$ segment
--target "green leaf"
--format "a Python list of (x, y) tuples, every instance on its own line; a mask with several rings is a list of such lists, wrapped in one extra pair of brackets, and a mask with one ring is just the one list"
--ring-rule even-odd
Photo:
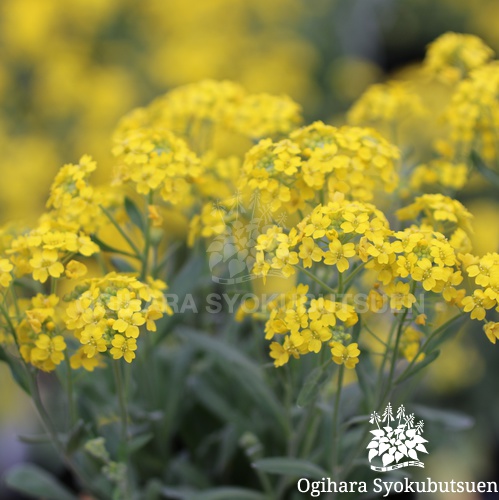
[(473, 418), (461, 412), (436, 409), (420, 405), (413, 405), (413, 410), (417, 416), (429, 421), (442, 424), (453, 430), (465, 430), (473, 427), (475, 422)]
[(253, 428), (253, 424), (245, 415), (241, 415), (218, 391), (214, 391), (208, 383), (203, 378), (196, 378), (191, 385), (193, 391), (200, 402), (211, 412), (225, 422), (238, 426), (241, 431), (251, 429)]
[(261, 375), (259, 367), (248, 358), (242, 354), (240, 350), (236, 349), (217, 339), (201, 332), (183, 327), (175, 331), (178, 335), (188, 341), (189, 344), (195, 346), (213, 354), (218, 361), (221, 368), (234, 380), (238, 382), (242, 390), (246, 391), (259, 407), (274, 417), (285, 433), (287, 429), (287, 420), (283, 409), (278, 403), (276, 397), (267, 386)]
[(318, 466), (306, 460), (297, 459), (286, 457), (274, 457), (270, 458), (265, 458), (257, 461), (252, 464), (255, 468), (271, 474), (275, 474), (287, 476), (300, 477), (308, 477), (314, 479), (321, 479), (328, 476), (327, 472)]
[(316, 368), (307, 376), (303, 385), (299, 393), (297, 400), (297, 405), (300, 407), (305, 407), (309, 405), (317, 396), (319, 392), (321, 385), (321, 380), (323, 377), (324, 371), (324, 367), (322, 366)]
[(29, 464), (22, 464), (13, 467), (7, 471), (4, 477), (5, 482), (11, 489), (37, 499), (43, 498), (45, 500), (77, 500), (77, 497), (58, 482), (55, 478), (39, 467)]
[(218, 488), (215, 488), (199, 493), (187, 496), (185, 500), (266, 500), (266, 496), (256, 491), (242, 488), (230, 487), (222, 487)]
[[(375, 384), (377, 377), (376, 370), (372, 361), (372, 356), (366, 355), (362, 357), (362, 362), (357, 365), (355, 370), (357, 375), (359, 386), (366, 401), (367, 408), (371, 408), (374, 406), (373, 401), (376, 389)], [(365, 354), (368, 354), (366, 350)]]
[(476, 168), (486, 179), (497, 187), (499, 184), (499, 173), (489, 168), (480, 156), (476, 151), (472, 151), (470, 156), (472, 163)]
[[(185, 487), (177, 487), (161, 486), (157, 492), (161, 494), (161, 498), (166, 498), (169, 500), (185, 500), (194, 494), (193, 492), (193, 488)], [(154, 493), (157, 491), (153, 488), (157, 488), (157, 485), (154, 485), (150, 490)], [(157, 496), (153, 496), (153, 500), (156, 500)], [(146, 500), (150, 500), (150, 499), (146, 497)]]
[(453, 336), (458, 334), (462, 325), (467, 318), (468, 317), (464, 315), (459, 318), (451, 323), (436, 336), (425, 345), (425, 350), (431, 352)]
[[(181, 307), (187, 294), (192, 293), (202, 284), (203, 271), (205, 267), (205, 257), (199, 255), (193, 254), (182, 267), (173, 278), (169, 280), (169, 287), (167, 291), (167, 296), (176, 296), (177, 300), (176, 304)], [(172, 323), (179, 321), (182, 315), (178, 314), (170, 316), (164, 316), (157, 324), (158, 330), (158, 334), (152, 337), (152, 342), (153, 346), (159, 343), (170, 333)], [(194, 284), (192, 278), (194, 276), (199, 277)]]
[(427, 354), (423, 360), (415, 364), (407, 373), (403, 373), (397, 380), (397, 383), (400, 383), (412, 377), (429, 365), (439, 357), (440, 351), (438, 350)]
[(94, 234), (92, 234), (91, 237), (92, 241), (97, 244), (102, 251), (111, 253), (115, 253), (135, 258), (139, 258), (137, 256), (133, 254), (113, 247), (104, 242)]
[(189, 346), (183, 346), (178, 348), (174, 356), (169, 362), (171, 370), (168, 374), (168, 382), (169, 386), (168, 395), (164, 403), (164, 414), (162, 418), (162, 428), (164, 431), (161, 438), (165, 440), (169, 439), (174, 432), (178, 424), (183, 406), (182, 402), (185, 395), (185, 382), (192, 365), (191, 366), (194, 350)]
[(51, 437), (47, 434), (34, 434), (32, 435), (18, 435), (17, 438), (22, 442), (28, 444), (45, 444), (51, 442)]
[(73, 453), (81, 447), (83, 443), (86, 436), (86, 431), (84, 422), (80, 419), (69, 433), (67, 437), (66, 446), (66, 450), (69, 454)]
[(353, 326), (352, 331), (352, 341), (357, 343), (362, 329), (362, 316), (360, 315), (359, 314), (357, 323)]
[(125, 197), (124, 203), (126, 212), (128, 216), (134, 225), (138, 227), (143, 233), (145, 225), (141, 213), (134, 202), (129, 197)]
[(120, 272), (125, 273), (136, 273), (137, 269), (132, 266), (129, 262), (119, 257), (111, 257), (111, 262), (116, 269)]
[(230, 363), (236, 365), (247, 372), (253, 377), (261, 379), (259, 367), (243, 354), (240, 350), (236, 349), (217, 339), (205, 333), (186, 327), (181, 327), (176, 330), (176, 334), (181, 338), (187, 341), (188, 344), (195, 346), (213, 354), (225, 363)]
[(12, 375), (15, 381), (21, 388), (26, 394), (30, 395), (30, 388), (28, 380), (28, 375), (21, 362), (14, 358), (8, 355), (4, 349), (0, 345), (0, 360), (5, 362), (9, 367)]
[(151, 433), (146, 433), (141, 435), (135, 436), (130, 440), (127, 447), (129, 454), (132, 454), (138, 451), (153, 439), (154, 435)]

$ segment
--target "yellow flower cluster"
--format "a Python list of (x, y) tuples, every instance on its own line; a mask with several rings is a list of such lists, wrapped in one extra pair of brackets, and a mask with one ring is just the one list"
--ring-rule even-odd
[(228, 81), (203, 80), (196, 83), (180, 86), (153, 101), (149, 106), (135, 110), (124, 117), (116, 131), (120, 135), (128, 131), (144, 127), (164, 128), (190, 141), (191, 146), (197, 151), (211, 149), (210, 140), (217, 130), (232, 131), (253, 139), (270, 136), (283, 135), (288, 133), (301, 122), (301, 107), (287, 96), (276, 96), (268, 94), (251, 94), (238, 84)]
[(37, 368), (47, 372), (52, 371), (64, 360), (67, 347), (60, 325), (60, 311), (56, 309), (60, 299), (54, 294), (48, 295), (38, 294), (30, 300), (29, 307), (25, 311), (16, 329), (16, 334), (20, 353), (25, 362), (29, 363)]
[(115, 180), (116, 184), (131, 183), (139, 194), (148, 195), (157, 190), (164, 201), (175, 205), (189, 198), (190, 192), (190, 187), (201, 175), (203, 171), (199, 158), (190, 150), (185, 142), (167, 130), (156, 128), (140, 128), (121, 135), (116, 134), (113, 152), (119, 163), (116, 170)]
[(472, 214), (458, 201), (442, 194), (426, 194), (416, 198), (413, 203), (397, 211), (397, 217), (401, 220), (411, 220), (421, 216), (421, 222), (451, 238), (456, 248), (463, 252), (469, 251), (471, 244), (467, 235), (472, 232), (471, 224)]
[(238, 84), (228, 81), (205, 80), (175, 88), (146, 107), (134, 110), (122, 119), (114, 135), (115, 146), (113, 151), (119, 162), (116, 172), (116, 183), (130, 181), (138, 193), (143, 194), (158, 190), (163, 201), (188, 209), (198, 200), (218, 199), (231, 196), (240, 173), (242, 155), (240, 146), (231, 147), (226, 145), (234, 142), (249, 147), (249, 139), (256, 140), (263, 136), (274, 137), (285, 135), (301, 122), (300, 107), (288, 97), (248, 93)]
[(469, 169), (465, 163), (455, 163), (443, 158), (436, 158), (424, 164), (418, 165), (411, 174), (410, 181), (410, 187), (417, 192), (426, 191), (432, 189), (447, 189), (455, 191), (462, 189), (467, 184)]
[(462, 301), (464, 311), (470, 313), (471, 319), (485, 320), (484, 331), (491, 342), (495, 344), (499, 336), (499, 323), (486, 321), (486, 311), (495, 308), (499, 311), (499, 254), (495, 253), (489, 253), (480, 258), (467, 254), (463, 258), (463, 265), (468, 276), (473, 279), (477, 286), (470, 295), (466, 296)]
[(274, 339), (276, 335), (280, 337), (281, 341), (272, 342), (270, 346), (270, 355), (273, 359), (276, 367), (282, 366), (288, 362), (291, 356), (297, 358), (308, 353), (319, 353), (326, 342), (331, 349), (331, 357), (338, 364), (344, 364), (348, 368), (353, 368), (358, 361), (359, 351), (356, 344), (345, 345), (352, 337), (346, 330), (358, 321), (358, 317), (351, 305), (321, 297), (313, 300), (308, 295), (308, 285), (298, 285), (289, 292), (280, 296), (267, 304), (269, 315), (265, 329), (265, 338), (269, 340)]
[(96, 164), (89, 155), (83, 155), (78, 164), (68, 164), (62, 167), (57, 174), (51, 187), (50, 195), (46, 206), (50, 211), (42, 216), (41, 221), (52, 226), (75, 232), (83, 231), (88, 234), (95, 233), (108, 222), (100, 206), (109, 207), (119, 202), (118, 196), (110, 190), (100, 190), (93, 187), (89, 182), (90, 174), (96, 170)]
[(472, 149), (479, 153), (486, 160), (493, 160), (498, 157), (497, 132), (499, 125), (499, 107), (498, 103), (499, 91), (499, 62), (495, 61), (472, 71), (469, 77), (459, 83), (454, 92), (446, 113), (446, 119), (449, 124), (451, 133), (450, 137), (456, 151), (458, 158), (466, 159)]
[[(400, 340), (400, 352), (404, 357), (407, 361), (411, 362), (418, 354), (420, 350), (421, 344), (424, 338), (424, 334), (419, 330), (410, 325), (405, 329), (405, 330)], [(424, 353), (420, 353), (418, 357), (417, 361), (423, 360), (425, 356)]]
[(407, 82), (392, 81), (385, 83), (372, 85), (366, 91), (355, 103), (347, 114), (347, 118), (348, 122), (354, 125), (379, 124), (390, 124), (393, 126), (407, 118), (422, 115), (425, 110), (420, 97), (415, 91), (413, 91)]
[(439, 37), (428, 46), (427, 53), (424, 62), (424, 68), (427, 73), (446, 83), (454, 83), (465, 77), (473, 70), (487, 63), (494, 55), (494, 51), (489, 47), (478, 37), (473, 35), (449, 32)]
[(59, 0), (4, 0), (1, 5), (0, 74), (0, 139), (2, 146), (3, 181), (0, 190), (4, 220), (10, 217), (33, 217), (39, 210), (39, 188), (47, 185), (63, 158), (75, 158), (82, 151), (92, 151), (106, 173), (113, 162), (107, 159), (108, 138), (117, 120), (134, 105), (165, 89), (206, 78), (232, 78), (257, 91), (284, 92), (297, 98), (315, 100), (318, 91), (313, 79), (318, 58), (317, 49), (300, 28), (318, 13), (295, 0), (277, 0), (273, 3), (193, 0), (188, 6), (182, 0), (145, 0), (131, 3), (112, 0), (74, 1), (62, 8)]
[(276, 96), (264, 93), (256, 94), (247, 93), (243, 87), (230, 81), (223, 81), (205, 80), (200, 82), (179, 87), (156, 100), (150, 105), (150, 115), (154, 121), (182, 135), (198, 136), (202, 128), (209, 125), (239, 133), (252, 139), (287, 134), (301, 122), (301, 107), (287, 96)]
[[(388, 192), (394, 189), (396, 182), (395, 163), (399, 154), (397, 149), (391, 145), (373, 130), (346, 126), (338, 129), (320, 122), (311, 125), (292, 132), (288, 138), (275, 143), (269, 139), (262, 140), (247, 153), (243, 166), (243, 174), (240, 180), (240, 189), (249, 193), (260, 192), (262, 202), (274, 212), (284, 205), (288, 212), (305, 209), (306, 202), (313, 202), (324, 198), (324, 192), (329, 199), (339, 192), (359, 200), (371, 200), (375, 188), (381, 188)], [(316, 197), (317, 193), (323, 192), (322, 196)]]
[[(473, 257), (461, 254), (462, 240), (454, 237), (458, 231), (465, 235), (463, 228), (468, 226), (470, 215), (458, 201), (438, 195), (426, 195), (417, 199), (414, 204), (401, 210), (402, 216), (416, 218), (423, 212), (423, 220), (421, 226), (413, 225), (401, 231), (391, 231), (384, 215), (372, 205), (340, 199), (325, 206), (320, 205), (288, 232), (276, 225), (258, 237), (256, 261), (252, 271), (257, 275), (265, 277), (271, 270), (278, 270), (285, 276), (291, 276), (300, 269), (315, 268), (321, 264), (326, 267), (320, 276), (327, 279), (326, 284), (319, 280), (320, 285), (332, 291), (332, 286), (342, 296), (344, 286), (350, 286), (351, 279), (363, 267), (371, 271), (372, 284), (368, 296), (368, 310), (378, 312), (388, 303), (392, 311), (411, 310), (416, 302), (416, 290), (440, 295), (443, 301), (464, 308), (465, 313), (474, 310), (473, 318), (484, 319), (484, 312), (478, 307), (490, 308), (496, 305), (490, 285), (487, 291), (475, 291), (472, 298), (465, 298), (466, 290), (458, 287), (463, 281), (462, 266)], [(329, 341), (332, 337), (331, 332), (314, 333), (313, 343), (308, 330), (304, 340), (300, 339), (298, 324), (301, 328), (310, 329), (305, 288), (292, 291), (290, 298), (281, 309), (272, 303), (271, 314), (266, 326), (267, 338), (290, 332), (282, 344), (273, 344), (271, 354), (279, 367), (287, 361), (290, 355), (296, 357), (310, 351), (318, 352), (320, 345), (316, 340)], [(409, 361), (418, 354), (422, 337), (420, 331), (404, 333), (399, 350)], [(338, 309), (343, 311), (337, 303), (327, 301), (327, 307), (321, 302), (322, 309), (335, 317), (330, 326), (335, 326), (336, 317), (348, 323), (350, 319), (337, 316)], [(450, 239), (433, 228), (438, 226), (447, 227), (452, 235)], [(486, 260), (488, 268), (498, 265), (497, 255)], [(425, 316), (421, 314), (416, 318), (416, 324), (425, 324)], [(468, 266), (468, 274), (478, 273), (477, 268)], [(339, 358), (342, 348), (335, 346), (339, 349), (333, 356)], [(297, 318), (293, 324), (289, 322), (292, 317)], [(333, 273), (325, 271), (334, 266)], [(344, 357), (350, 351), (342, 350)]]
[(6, 252), (15, 268), (14, 273), (18, 278), (31, 273), (34, 280), (45, 283), (49, 277), (57, 279), (61, 277), (65, 270), (71, 276), (75, 271), (75, 264), (69, 262), (72, 256), (78, 254), (87, 257), (99, 252), (99, 247), (85, 234), (66, 231), (51, 230), (48, 226), (41, 226), (19, 236), (13, 240), (10, 248)]
[(361, 242), (364, 255), (381, 251), (386, 236), (390, 233), (388, 224), (383, 214), (372, 205), (359, 202), (351, 202), (341, 198), (337, 201), (331, 202), (326, 206), (319, 205), (293, 229), (288, 234), (279, 226), (272, 227), (258, 237), (256, 260), (253, 270), (255, 274), (265, 277), (271, 269), (279, 270), (286, 278), (296, 273), (296, 266), (301, 262), (304, 268), (310, 268), (315, 263), (323, 262), (329, 266), (335, 266), (341, 274), (350, 268), (350, 260), (358, 255)]
[[(88, 364), (98, 364), (98, 355), (108, 351), (113, 359), (124, 358), (129, 364), (134, 358), (141, 326), (145, 325), (146, 331), (156, 331), (156, 322), (165, 314), (172, 314), (162, 292), (166, 285), (158, 281), (152, 281), (147, 285), (132, 277), (112, 273), (100, 278), (95, 278), (82, 283), (71, 295), (65, 313), (65, 327), (72, 332), (82, 345), (72, 360), (72, 368), (78, 368), (81, 364), (88, 370)], [(85, 365), (86, 357), (89, 361)]]

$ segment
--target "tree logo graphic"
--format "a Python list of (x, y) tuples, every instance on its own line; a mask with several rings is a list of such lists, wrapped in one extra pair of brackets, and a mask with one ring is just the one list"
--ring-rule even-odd
[[(421, 419), (416, 425), (414, 414), (406, 415), (405, 407), (401, 404), (394, 418), (391, 404), (389, 402), (381, 417), (375, 410), (371, 415), (369, 422), (377, 425), (376, 429), (370, 431), (373, 436), (367, 447), (369, 451), (368, 457), (372, 471), (385, 472), (409, 466), (425, 467), (418, 457), (418, 453), (428, 453), (424, 444), (428, 441), (422, 437), (424, 424)], [(372, 465), (373, 461), (381, 461), (382, 466)], [(408, 458), (412, 460), (404, 460)]]

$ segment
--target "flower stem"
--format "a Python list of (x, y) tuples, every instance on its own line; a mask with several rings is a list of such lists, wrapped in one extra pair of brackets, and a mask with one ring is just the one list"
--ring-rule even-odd
[(330, 287), (324, 282), (318, 278), (313, 274), (306, 269), (302, 267), (297, 265), (296, 267), (306, 274), (308, 276), (322, 287), (329, 292), (333, 294), (337, 293), (334, 289)]
[(439, 327), (433, 332), (429, 335), (425, 342), (420, 348), (417, 353), (413, 358), (405, 369), (394, 382), (396, 386), (405, 376), (414, 365), (419, 357), (423, 353), (430, 342), (441, 333), (445, 331), (448, 327), (458, 319), (465, 315), (465, 312), (461, 312), (451, 318)]
[(101, 204), (100, 207), (103, 212), (112, 224), (128, 244), (138, 258), (140, 259), (141, 253), (138, 248), (128, 235), (124, 231), (114, 218), (110, 212), (104, 207)]
[(144, 232), (144, 250), (142, 256), (142, 267), (140, 276), (140, 280), (144, 281), (147, 275), (148, 271), (150, 244), (151, 246), (151, 221), (148, 215), (147, 211), (147, 207), (153, 204), (153, 191), (150, 191), (147, 199), (146, 206), (146, 218)]
[(64, 351), (65, 358), (67, 381), (67, 394), (69, 410), (70, 426), (72, 429), (76, 423), (76, 409), (73, 388), (73, 376), (70, 364), (69, 356), (68, 355), (67, 350)]
[(333, 420), (332, 424), (333, 428), (333, 444), (331, 461), (333, 477), (335, 480), (338, 471), (339, 457), (340, 456), (339, 449), (339, 435), (340, 431), (339, 420), (339, 411), (344, 375), (344, 365), (342, 364), (339, 368), (337, 383), (337, 388), (334, 405)]
[(124, 390), (124, 387), (121, 369), (119, 362), (113, 362), (113, 370), (115, 381), (116, 392), (117, 392), (120, 411), (121, 422), (122, 442), (124, 449), (124, 453), (126, 457), (126, 452), (128, 437), (128, 415)]

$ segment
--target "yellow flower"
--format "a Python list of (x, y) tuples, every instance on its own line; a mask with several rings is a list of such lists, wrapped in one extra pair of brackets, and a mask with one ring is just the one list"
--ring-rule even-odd
[(310, 236), (314, 239), (319, 239), (326, 235), (326, 230), (331, 222), (332, 221), (319, 210), (314, 210), (310, 217), (309, 223), (307, 225), (304, 230), (304, 234), (307, 236)]
[(282, 273), (285, 277), (289, 277), (295, 273), (294, 267), (299, 261), (297, 252), (290, 251), (289, 246), (285, 241), (278, 246), (276, 250), (275, 256), (272, 261), (271, 267), (275, 269), (280, 269)]
[(429, 74), (436, 77), (446, 83), (451, 84), (466, 76), (472, 70), (483, 65), (494, 56), (494, 51), (489, 47), (478, 37), (473, 35), (448, 32), (439, 37), (429, 45), (423, 66), (425, 71)]
[(103, 326), (97, 325), (88, 325), (81, 334), (80, 339), (81, 344), (83, 344), (83, 352), (88, 358), (92, 358), (99, 352), (101, 353), (107, 351), (107, 343), (103, 336), (104, 330)]
[(123, 357), (127, 363), (131, 363), (136, 356), (134, 352), (137, 348), (136, 338), (130, 338), (126, 339), (123, 335), (116, 334), (111, 342), (113, 347), (111, 348), (110, 353), (115, 360), (119, 359)]
[(46, 334), (40, 334), (35, 343), (35, 347), (31, 352), (32, 360), (36, 363), (49, 361), (54, 365), (58, 365), (63, 361), (64, 357), (63, 351), (66, 349), (66, 344), (63, 337), (59, 335), (52, 338)]
[(394, 284), (388, 285), (386, 292), (390, 299), (390, 305), (391, 309), (400, 310), (404, 307), (410, 309), (416, 301), (416, 297), (410, 292), (410, 284), (399, 281)]
[(494, 344), (496, 343), (497, 339), (499, 339), (499, 323), (497, 322), (487, 322), (483, 327), (485, 333), (490, 342)]
[(302, 261), (305, 268), (311, 267), (313, 262), (320, 262), (323, 256), (323, 250), (317, 245), (315, 243), (313, 239), (309, 237), (304, 237), (299, 248), (299, 256)]
[(45, 283), (49, 276), (56, 278), (59, 278), (64, 271), (64, 267), (58, 260), (58, 254), (57, 250), (42, 250), (36, 249), (32, 258), (28, 261), (33, 270), (33, 278), (41, 283)]
[(358, 234), (364, 234), (369, 228), (369, 215), (365, 213), (356, 214), (348, 211), (342, 215), (345, 220), (341, 225), (341, 227), (345, 233), (350, 233), (354, 232)]
[(466, 312), (471, 312), (471, 319), (483, 320), (486, 315), (486, 310), (490, 309), (494, 307), (497, 301), (491, 299), (486, 296), (482, 290), (478, 289), (474, 291), (472, 296), (466, 296), (462, 301), (463, 310)]
[(290, 336), (285, 336), (284, 340), (282, 345), (277, 342), (272, 342), (270, 346), (270, 356), (275, 360), (273, 364), (277, 367), (283, 366), (285, 364), (289, 361), (290, 356), (293, 356), (297, 360), (301, 354), (304, 354), (309, 351), (306, 349), (306, 345), (303, 347), (295, 344), (293, 340)]
[(13, 267), (12, 263), (7, 259), (0, 259), (0, 285), (5, 288), (8, 287), (12, 279), (11, 270), (12, 272)]
[(424, 314), (418, 314), (420, 315), (416, 316), (415, 323), (418, 325), (426, 325), (427, 316)]
[(73, 370), (78, 369), (82, 367), (86, 370), (90, 372), (94, 371), (95, 368), (99, 366), (100, 362), (98, 356), (89, 357), (84, 351), (84, 348), (79, 348), (70, 358), (70, 365)]
[(365, 125), (378, 122), (381, 124), (385, 123), (389, 124), (402, 121), (406, 118), (423, 114), (424, 109), (419, 95), (405, 82), (393, 81), (389, 82), (370, 86), (351, 108), (347, 116), (348, 122), (355, 125)]
[(159, 211), (159, 207), (155, 205), (148, 205), (148, 217), (152, 222), (153, 227), (161, 227), (163, 223), (163, 218), (160, 213)]
[(322, 343), (329, 341), (332, 337), (332, 333), (329, 328), (323, 327), (320, 322), (315, 323), (311, 323), (310, 328), (303, 330), (302, 335), (309, 351), (310, 352), (319, 353), (322, 347)]
[(360, 350), (358, 348), (358, 344), (356, 343), (349, 344), (348, 346), (345, 346), (341, 343), (336, 341), (331, 343), (331, 348), (332, 358), (335, 363), (340, 365), (344, 364), (347, 369), (353, 369), (359, 361)]
[(147, 310), (145, 314), (146, 330), (155, 332), (157, 330), (156, 325), (156, 321), (163, 317), (163, 311), (161, 307), (157, 304), (152, 304)]
[(72, 279), (78, 279), (86, 275), (87, 271), (87, 267), (84, 264), (74, 260), (71, 260), (66, 266), (65, 275), (66, 273), (67, 278)]
[(137, 299), (134, 292), (130, 292), (126, 287), (122, 289), (118, 290), (116, 296), (111, 297), (108, 304), (109, 309), (116, 311), (122, 314), (128, 314), (131, 316), (135, 312), (141, 311), (141, 303), (140, 299)]
[(414, 280), (423, 283), (423, 288), (427, 291), (434, 290), (437, 285), (437, 281), (446, 280), (449, 276), (451, 270), (447, 268), (433, 267), (430, 259), (424, 258), (417, 263), (412, 272), (412, 276)]
[(348, 259), (356, 255), (355, 244), (351, 243), (342, 244), (340, 240), (336, 239), (329, 243), (329, 249), (324, 254), (324, 263), (327, 265), (336, 265), (339, 272), (342, 273), (349, 269), (350, 265)]
[(385, 298), (376, 290), (370, 290), (367, 300), (367, 304), (370, 311), (375, 313), (378, 312), (383, 309), (385, 302)]
[(146, 320), (143, 314), (137, 313), (129, 314), (129, 310), (120, 310), (118, 313), (118, 318), (113, 324), (112, 328), (117, 331), (121, 333), (125, 333), (126, 337), (130, 337), (137, 338), (139, 335), (139, 327), (146, 323)]

